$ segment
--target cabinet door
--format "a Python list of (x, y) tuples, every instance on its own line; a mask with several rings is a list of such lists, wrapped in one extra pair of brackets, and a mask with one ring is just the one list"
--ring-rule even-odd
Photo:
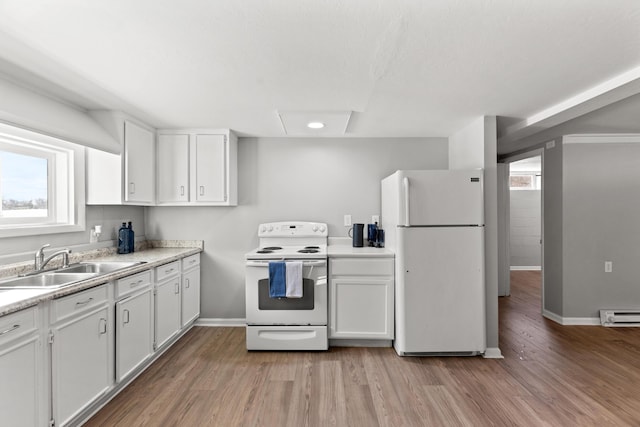
[(152, 306), (152, 290), (148, 289), (143, 292), (125, 299), (116, 303), (116, 380), (121, 381), (132, 371), (142, 363), (153, 353)]
[(86, 205), (121, 205), (123, 201), (122, 196), (122, 162), (120, 154), (114, 154), (94, 149), (86, 148), (86, 165), (85, 169), (86, 183)]
[(42, 424), (40, 415), (39, 400), (39, 379), (42, 374), (39, 363), (41, 351), (40, 341), (36, 335), (18, 341), (0, 350), (0, 407), (1, 420), (0, 424), (8, 426), (21, 426), (30, 427)]
[(126, 121), (125, 124), (124, 152), (125, 160), (125, 182), (126, 188), (125, 197), (125, 201), (139, 203), (150, 204), (154, 203), (155, 161), (154, 136), (152, 132), (133, 123)]
[(199, 317), (200, 309), (200, 268), (198, 267), (183, 274), (182, 281), (182, 328)]
[(393, 279), (364, 278), (331, 279), (330, 284), (331, 301), (330, 308), (329, 331), (329, 338), (387, 339), (393, 339), (394, 303)]
[(227, 200), (226, 184), (226, 139), (224, 135), (197, 135), (196, 137), (194, 154), (195, 158), (196, 172), (195, 185), (192, 191), (194, 195), (193, 200), (200, 202), (223, 202)]
[(112, 360), (109, 356), (109, 352), (112, 347), (108, 344), (112, 337), (112, 329), (110, 325), (107, 305), (76, 317), (53, 328), (52, 362), (54, 418), (57, 426), (64, 424), (108, 390), (113, 381), (110, 375), (109, 364)]
[(174, 278), (158, 284), (156, 289), (155, 312), (155, 337), (156, 349), (158, 349), (170, 338), (181, 329), (181, 319), (180, 276)]
[(157, 169), (158, 203), (177, 202), (189, 202), (189, 135), (183, 135), (163, 134), (158, 136), (158, 162)]

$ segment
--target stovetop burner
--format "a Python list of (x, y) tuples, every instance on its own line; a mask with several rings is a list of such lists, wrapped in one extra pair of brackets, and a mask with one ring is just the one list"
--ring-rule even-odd
[(260, 224), (258, 228), (258, 246), (250, 252), (245, 254), (245, 260), (250, 261), (261, 261), (298, 260), (327, 260), (328, 229), (326, 224), (322, 223), (294, 221), (286, 222), (276, 222)]

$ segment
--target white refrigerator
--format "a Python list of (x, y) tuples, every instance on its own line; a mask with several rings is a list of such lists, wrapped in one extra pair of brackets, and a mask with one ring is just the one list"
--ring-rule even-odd
[(382, 209), (381, 223), (386, 235), (386, 246), (395, 252), (395, 329), (394, 348), (399, 355), (474, 355), (484, 353), (486, 348), (484, 262), (483, 170), (412, 170), (398, 171), (383, 180), (381, 193)]

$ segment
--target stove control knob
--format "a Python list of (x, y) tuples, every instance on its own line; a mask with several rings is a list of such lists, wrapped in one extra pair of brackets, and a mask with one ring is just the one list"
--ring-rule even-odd
[(325, 228), (324, 224), (323, 226), (320, 226), (320, 232), (324, 233), (326, 228)]
[(264, 233), (266, 231), (266, 227), (264, 226), (263, 226), (260, 228), (260, 232)]
[(269, 232), (272, 232), (273, 230), (273, 226), (269, 226), (268, 229)]
[(313, 232), (317, 232), (318, 230), (318, 226), (316, 225), (315, 224), (312, 228)]

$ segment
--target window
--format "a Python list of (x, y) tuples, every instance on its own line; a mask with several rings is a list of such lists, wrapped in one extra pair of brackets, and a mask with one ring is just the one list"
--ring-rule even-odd
[(65, 141), (6, 125), (0, 123), (0, 237), (79, 231), (84, 230), (84, 148)]
[(509, 185), (511, 190), (541, 190), (541, 175), (538, 173), (516, 173), (510, 175)]

